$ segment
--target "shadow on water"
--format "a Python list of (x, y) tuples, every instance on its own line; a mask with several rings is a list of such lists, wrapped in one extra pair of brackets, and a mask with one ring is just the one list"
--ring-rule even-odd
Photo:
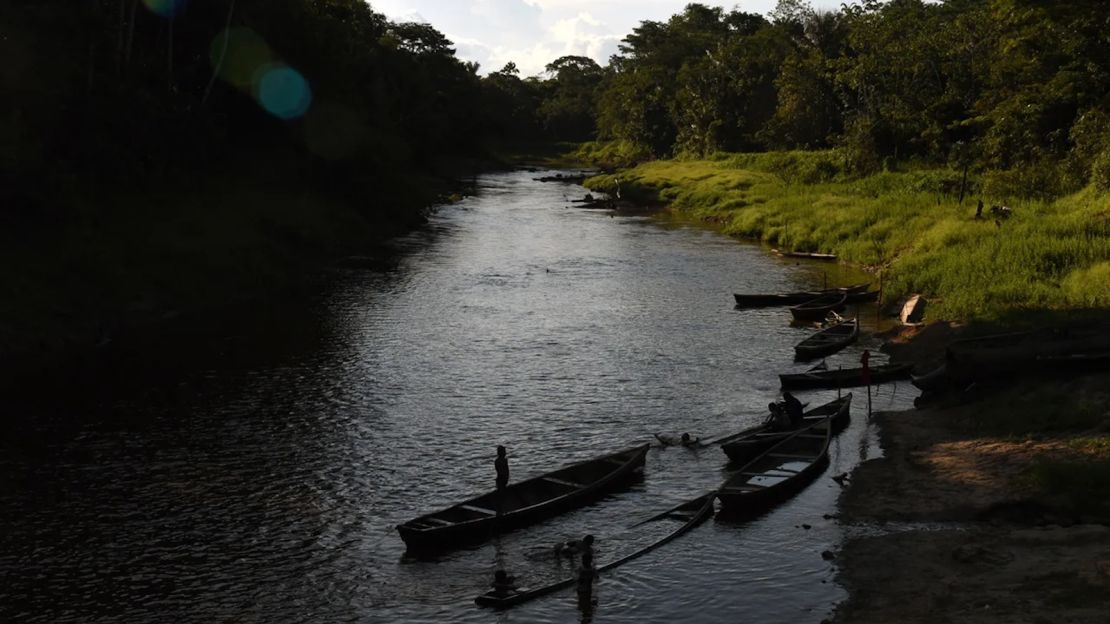
[[(5, 400), (5, 453), (0, 462), (0, 572), (0, 620), (25, 622), (270, 620), (274, 621), (469, 622), (672, 622), (697, 614), (703, 622), (818, 622), (843, 595), (821, 555), (843, 537), (831, 515), (841, 486), (830, 478), (881, 452), (857, 400), (851, 425), (834, 441), (827, 472), (779, 508), (739, 526), (712, 521), (648, 555), (600, 576), (589, 604), (580, 605), (574, 591), (557, 593), (496, 616), (472, 603), (499, 567), (530, 583), (570, 573), (567, 561), (535, 555), (566, 539), (596, 534), (599, 560), (650, 538), (627, 527), (721, 484), (725, 456), (717, 449), (652, 448), (642, 482), (581, 509), (427, 561), (406, 556), (394, 525), (491, 488), (494, 446), (507, 445), (514, 478), (521, 479), (676, 431), (711, 437), (756, 424), (778, 392), (778, 373), (805, 370), (792, 362), (792, 346), (810, 330), (790, 327), (785, 309), (735, 311), (730, 293), (793, 291), (817, 286), (821, 269), (791, 264), (697, 226), (572, 208), (562, 196), (585, 192), (569, 184), (533, 182), (528, 172), (482, 176), (477, 195), (434, 213), (427, 228), (396, 242), (395, 256), (336, 268), (296, 297), (222, 315), (195, 328), (112, 346), (109, 353)], [(874, 409), (899, 408), (913, 401), (908, 383), (879, 387)], [(849, 368), (872, 343), (866, 339), (828, 361)], [(836, 391), (816, 391), (800, 397), (806, 402), (826, 402)]]

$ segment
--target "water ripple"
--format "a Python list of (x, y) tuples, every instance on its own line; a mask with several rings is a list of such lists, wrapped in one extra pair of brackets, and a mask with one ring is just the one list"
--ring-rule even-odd
[[(733, 291), (778, 291), (816, 285), (823, 279), (854, 280), (839, 267), (784, 264), (754, 248), (685, 224), (566, 208), (565, 197), (584, 194), (580, 186), (532, 182), (531, 172), (482, 176), (477, 196), (438, 210), (427, 228), (393, 243), (399, 255), (379, 268), (333, 271), (319, 293), (285, 306), (269, 307), (217, 328), (210, 340), (190, 341), (140, 361), (88, 373), (86, 389), (13, 409), (35, 432), (36, 445), (1, 459), (0, 620), (25, 622), (244, 621), (319, 622), (564, 622), (580, 620), (574, 593), (558, 593), (498, 616), (472, 605), (498, 566), (534, 583), (571, 574), (570, 564), (538, 555), (557, 541), (589, 532), (598, 535), (599, 561), (658, 537), (626, 529), (634, 521), (715, 487), (726, 477), (719, 449), (652, 449), (643, 481), (584, 509), (430, 561), (407, 558), (393, 525), (492, 486), (493, 447), (507, 444), (515, 479), (670, 432), (715, 436), (757, 422), (778, 390), (777, 373), (796, 369), (790, 348), (806, 331), (790, 327), (785, 310), (734, 311), (729, 302)], [(843, 540), (842, 527), (822, 516), (832, 511), (840, 487), (828, 477), (882, 452), (856, 401), (854, 422), (835, 444), (831, 469), (775, 513), (741, 525), (712, 521), (658, 551), (602, 576), (597, 589), (596, 622), (748, 621), (817, 623), (843, 594), (821, 552)], [(911, 404), (913, 393), (903, 386), (885, 386), (873, 397), (876, 409)], [(858, 361), (856, 349), (829, 360), (831, 365)], [(802, 400), (828, 401), (828, 392), (811, 394)]]

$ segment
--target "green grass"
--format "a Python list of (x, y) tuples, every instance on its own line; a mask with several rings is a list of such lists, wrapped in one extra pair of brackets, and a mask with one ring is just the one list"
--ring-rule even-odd
[(613, 191), (619, 179), (622, 197), (659, 199), (693, 218), (718, 223), (726, 233), (793, 250), (835, 253), (848, 262), (882, 271), (887, 301), (908, 293), (924, 293), (931, 301), (929, 318), (997, 320), (1025, 310), (1065, 310), (1110, 307), (1110, 195), (1088, 190), (1053, 201), (985, 199), (985, 203), (1007, 203), (1014, 215), (997, 226), (993, 218), (973, 219), (977, 196), (969, 196), (961, 206), (956, 199), (960, 178), (957, 172), (943, 169), (885, 172), (855, 180), (845, 176), (836, 151), (756, 154), (722, 154), (706, 160), (651, 161), (616, 174), (596, 177), (586, 182), (592, 189)]
[[(1046, 439), (1073, 432), (1086, 432), (1102, 430), (1109, 424), (1106, 405), (1107, 394), (1099, 389), (1106, 377), (1096, 377), (1083, 379), (1058, 381), (1054, 383), (1030, 383), (1009, 388), (991, 395), (988, 400), (972, 404), (953, 412), (954, 425), (973, 434), (1014, 439)], [(1088, 435), (1070, 443), (1075, 448), (1093, 453), (1100, 450), (1099, 445), (1110, 444), (1105, 437), (1092, 437)]]
[(1104, 458), (1078, 461), (1047, 460), (1035, 462), (1030, 468), (1027, 476), (1057, 508), (1077, 516), (1085, 516), (1105, 522), (1110, 520), (1110, 459)]
[(496, 160), (509, 165), (557, 168), (573, 168), (585, 166), (589, 161), (579, 157), (580, 144), (567, 142), (492, 142), (485, 146), (485, 151)]

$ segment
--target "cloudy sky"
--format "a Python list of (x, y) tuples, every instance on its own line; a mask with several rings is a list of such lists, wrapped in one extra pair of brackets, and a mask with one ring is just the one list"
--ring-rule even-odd
[[(618, 42), (643, 20), (665, 20), (693, 0), (369, 0), (372, 8), (395, 21), (417, 21), (430, 23), (452, 40), (461, 59), (480, 62), (482, 74), (498, 70), (510, 61), (515, 62), (524, 76), (541, 73), (545, 65), (561, 56), (572, 54), (588, 56), (603, 64), (616, 52)], [(736, 8), (748, 12), (767, 13), (775, 6), (776, 0), (731, 0), (723, 6)], [(811, 5), (819, 9), (836, 9), (842, 0), (811, 0)]]

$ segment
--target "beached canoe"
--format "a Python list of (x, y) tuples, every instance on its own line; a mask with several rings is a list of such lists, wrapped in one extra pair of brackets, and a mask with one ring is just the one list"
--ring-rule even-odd
[(493, 491), (452, 506), (412, 519), (396, 527), (409, 550), (445, 549), (487, 537), (496, 532), (529, 524), (582, 505), (621, 486), (643, 471), (645, 457), (650, 445), (645, 444), (565, 467), (537, 477), (511, 484), (500, 492)]
[[(785, 431), (774, 431), (769, 422), (741, 433), (722, 444), (722, 449), (731, 462), (739, 464), (748, 461), (793, 434), (797, 430)], [(832, 435), (838, 434), (850, 423), (850, 407), (853, 395), (851, 393), (805, 412), (802, 429), (827, 418), (832, 417)]]
[(1089, 365), (1097, 366), (1110, 350), (1110, 336), (1098, 327), (1077, 327), (1047, 328), (1034, 331), (992, 335), (954, 341), (946, 348), (945, 367), (947, 375), (962, 384), (996, 378), (1008, 379), (1017, 376), (1053, 374), (1087, 369)]
[(833, 429), (832, 418), (824, 418), (817, 423), (799, 430), (745, 464), (718, 489), (718, 496), (722, 504), (722, 515), (734, 517), (755, 515), (765, 511), (810, 483), (828, 464), (828, 448)]
[(925, 392), (937, 392), (955, 386), (955, 381), (947, 374), (947, 368), (943, 363), (929, 371), (921, 374), (911, 373), (911, 384)]
[(861, 283), (845, 287), (778, 294), (734, 294), (736, 306), (740, 308), (754, 308), (797, 305), (828, 294), (848, 294), (848, 303), (872, 301), (878, 298), (878, 291), (867, 292), (870, 283)]
[(846, 293), (825, 295), (789, 308), (795, 321), (823, 321), (830, 312), (838, 312), (844, 309), (847, 298)]
[(836, 254), (809, 252), (789, 251), (776, 249), (772, 249), (772, 253), (784, 257), (798, 258), (818, 260), (835, 261), (837, 258)]
[[(779, 375), (782, 389), (845, 388), (867, 385), (862, 368), (848, 369), (826, 370), (817, 371), (813, 370), (802, 373)], [(875, 384), (897, 379), (908, 378), (913, 365), (909, 363), (876, 365), (870, 368), (870, 383)]]
[(810, 336), (795, 346), (795, 359), (799, 361), (805, 361), (832, 354), (846, 347), (856, 341), (859, 336), (859, 324), (857, 319), (847, 319), (832, 325)]
[[(663, 521), (677, 522), (675, 529), (661, 538), (633, 552), (624, 555), (595, 568), (598, 573), (608, 571), (639, 557), (673, 540), (697, 526), (713, 515), (716, 492), (712, 491), (653, 516), (630, 527), (634, 529), (645, 524)], [(499, 609), (505, 609), (576, 585), (577, 577), (569, 577), (559, 581), (532, 588), (520, 588), (506, 592), (491, 590), (476, 597), (475, 602), (479, 605)]]

